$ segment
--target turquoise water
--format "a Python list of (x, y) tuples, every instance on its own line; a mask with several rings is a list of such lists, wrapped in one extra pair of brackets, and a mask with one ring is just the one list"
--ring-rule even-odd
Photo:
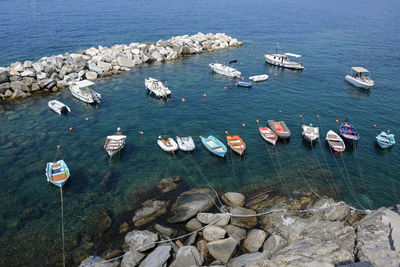
[[(58, 188), (47, 184), (44, 172), (46, 162), (55, 159), (57, 145), (61, 145), (61, 154), (71, 170), (71, 182), (64, 187), (64, 208), (67, 254), (70, 264), (94, 252), (96, 245), (95, 230), (91, 229), (94, 213), (103, 206), (113, 215), (133, 206), (137, 198), (161, 178), (179, 174), (192, 187), (207, 185), (206, 177), (215, 188), (223, 191), (236, 190), (259, 182), (282, 190), (282, 194), (296, 190), (330, 194), (360, 208), (375, 208), (399, 203), (400, 181), (400, 155), (398, 147), (383, 152), (375, 143), (375, 136), (382, 130), (391, 129), (395, 134), (400, 133), (397, 70), (399, 65), (398, 2), (389, 1), (357, 1), (350, 6), (344, 1), (322, 1), (317, 5), (312, 1), (268, 1), (252, 1), (246, 4), (239, 1), (198, 2), (176, 1), (173, 6), (166, 1), (119, 1), (114, 4), (87, 1), (77, 10), (75, 4), (61, 5), (59, 1), (27, 1), (17, 10), (23, 15), (15, 17), (16, 2), (0, 2), (1, 17), (8, 18), (0, 21), (0, 63), (6, 65), (17, 60), (33, 59), (97, 45), (166, 39), (173, 35), (203, 32), (224, 32), (245, 42), (242, 47), (194, 56), (177, 61), (137, 67), (134, 71), (110, 78), (98, 80), (93, 88), (102, 94), (104, 103), (96, 107), (73, 99), (67, 89), (50, 95), (42, 94), (0, 105), (0, 225), (1, 265), (42, 265), (60, 263), (60, 194)], [(337, 130), (340, 122), (348, 117), (362, 135), (358, 147), (346, 150), (343, 157), (332, 155), (323, 141), (312, 148), (302, 140), (300, 113), (305, 122), (320, 126), (325, 134), (330, 129)], [(198, 135), (213, 135), (224, 141), (225, 131), (240, 135), (248, 146), (243, 159), (229, 152), (226, 160), (215, 157), (202, 147)], [(235, 66), (245, 77), (266, 72), (271, 77), (268, 81), (256, 84), (250, 89), (236, 87), (233, 80), (210, 72), (209, 62), (226, 62), (233, 59), (240, 60)], [(302, 54), (306, 70), (299, 72), (274, 68), (264, 63), (262, 59), (265, 50), (274, 51), (276, 40), (284, 51)], [(265, 143), (258, 134), (256, 119), (264, 126), (268, 119), (285, 120), (293, 135), (289, 143), (278, 143), (275, 149)], [(198, 148), (190, 155), (179, 152), (174, 157), (165, 153), (155, 144), (159, 135), (192, 135)], [(345, 83), (344, 76), (357, 64), (370, 69), (376, 84), (370, 91), (357, 89)], [(166, 79), (175, 96), (165, 102), (146, 95), (143, 79), (148, 76)], [(110, 161), (103, 147), (106, 136), (114, 133), (118, 125), (128, 137), (126, 147), (120, 156)], [(59, 116), (48, 109), (47, 102), (51, 99), (58, 99), (70, 106), (74, 114)]]

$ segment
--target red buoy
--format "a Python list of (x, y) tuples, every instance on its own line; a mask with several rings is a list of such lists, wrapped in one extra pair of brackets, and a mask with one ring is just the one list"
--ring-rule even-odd
[(372, 127), (375, 128), (376, 128), (376, 124), (373, 124)]
[(207, 94), (203, 94), (203, 97), (206, 98), (207, 96)]
[(319, 118), (319, 115), (317, 113), (316, 117)]
[(256, 122), (259, 123), (259, 120), (257, 118)]
[(140, 131), (140, 134), (143, 135), (145, 133), (142, 131)]
[(181, 101), (184, 102), (186, 101), (185, 98), (182, 98)]
[(244, 128), (246, 126), (244, 122), (242, 125)]
[(302, 119), (302, 115), (299, 115), (299, 119)]
[(84, 118), (86, 119), (86, 121), (90, 120), (87, 118), (89, 117)]
[(72, 131), (73, 129), (74, 128), (70, 127), (69, 130)]
[(57, 148), (60, 149), (60, 145), (58, 145)]
[(340, 120), (336, 120), (336, 123), (340, 122), (338, 121)]
[(241, 77), (242, 82), (244, 79), (244, 77)]
[(278, 74), (276, 73), (273, 75), (278, 76)]

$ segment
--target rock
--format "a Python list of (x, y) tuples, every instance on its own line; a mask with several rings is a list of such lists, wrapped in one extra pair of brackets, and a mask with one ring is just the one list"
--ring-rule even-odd
[(109, 63), (107, 63), (102, 61), (98, 61), (98, 66), (101, 70), (103, 72), (107, 72), (111, 70), (112, 69), (112, 65)]
[(123, 253), (123, 251), (116, 249), (114, 250), (108, 250), (103, 253), (103, 258), (107, 260), (110, 259), (115, 258), (122, 255)]
[[(67, 62), (71, 62), (73, 67), (73, 69), (75, 72), (79, 72), (79, 71), (83, 70), (86, 65), (86, 61), (82, 54), (72, 53), (67, 60)], [(46, 72), (48, 73), (47, 70)]]
[(92, 47), (88, 49), (85, 51), (85, 54), (91, 57), (97, 56), (96, 55), (100, 52), (94, 47)]
[(181, 53), (185, 55), (190, 54), (190, 48), (187, 46), (183, 46), (182, 48), (182, 52)]
[(234, 192), (227, 192), (229, 193), (225, 193), (222, 197), (223, 201), (228, 205), (232, 207), (240, 207), (244, 206), (245, 202), (245, 196), (242, 194)]
[(348, 205), (344, 203), (325, 209), (323, 213), (325, 219), (333, 221), (338, 220), (343, 220), (348, 214), (350, 210), (350, 209)]
[[(231, 216), (231, 224), (234, 225), (244, 228), (250, 228), (254, 227), (257, 223), (257, 218), (256, 216), (252, 217), (239, 217)], [(255, 215), (256, 213), (254, 210), (241, 207), (234, 207), (230, 208), (230, 213), (233, 215)]]
[(27, 68), (31, 68), (32, 66), (32, 61), (26, 61), (23, 63), (23, 67), (26, 69)]
[(129, 229), (129, 224), (126, 222), (124, 222), (120, 225), (119, 230), (119, 234), (126, 233)]
[(36, 62), (32, 64), (32, 68), (35, 69), (36, 72), (43, 72), (44, 70), (44, 69), (43, 65), (39, 62)]
[(34, 77), (36, 76), (34, 71), (30, 70), (26, 70), (24, 71), (19, 75), (22, 77)]
[(180, 176), (174, 176), (172, 177), (164, 178), (160, 180), (161, 181), (157, 184), (157, 188), (163, 193), (169, 192), (177, 188), (178, 184), (176, 183), (180, 182), (181, 178)]
[(271, 235), (265, 242), (263, 245), (263, 252), (266, 253), (267, 257), (268, 258), (269, 258), (277, 252), (286, 246), (288, 242), (285, 239), (278, 235)]
[(143, 205), (141, 209), (136, 210), (135, 214), (132, 220), (135, 226), (138, 227), (143, 225), (153, 220), (159, 216), (166, 213), (167, 212), (167, 208), (169, 204), (169, 201), (163, 201), (152, 199), (143, 203)]
[(82, 261), (79, 267), (85, 267), (90, 265), (92, 267), (115, 267), (119, 266), (119, 261), (117, 260), (110, 262), (101, 263), (105, 261), (105, 259), (104, 258), (97, 256), (93, 258), (93, 256), (90, 256), (83, 261)]
[(135, 66), (135, 64), (133, 60), (129, 58), (124, 56), (119, 56), (121, 57), (117, 57), (116, 60), (117, 64), (121, 67), (126, 67), (130, 68)]
[(195, 266), (200, 266), (203, 264), (204, 260), (199, 251), (193, 246), (184, 246), (180, 248), (179, 249), (175, 259), (170, 266), (171, 267)]
[(236, 250), (237, 242), (232, 238), (230, 237), (225, 239), (212, 241), (208, 243), (207, 242), (207, 247), (210, 253), (215, 259), (220, 261), (224, 263), (227, 263)]
[(399, 213), (391, 211), (390, 209), (384, 208), (380, 208), (379, 210), (373, 211), (359, 222), (356, 233), (357, 234), (356, 251), (357, 258), (361, 261), (368, 261), (377, 266), (399, 266), (400, 260), (400, 217)]
[(139, 231), (141, 230), (134, 230), (130, 232), (125, 236), (125, 243), (129, 248), (129, 250), (134, 250), (140, 252), (142, 252), (154, 247), (155, 247), (155, 244), (152, 244), (146, 245), (147, 243), (154, 242), (158, 240), (158, 235), (151, 232), (147, 230)]
[(74, 67), (73, 65), (65, 64), (64, 64), (61, 70), (62, 72), (63, 70), (64, 75), (74, 72)]
[(9, 72), (6, 68), (0, 67), (0, 84), (3, 83), (8, 82), (9, 80), (10, 73)]
[(97, 210), (95, 216), (97, 224), (97, 228), (96, 230), (100, 233), (102, 233), (109, 229), (112, 223), (112, 219), (109, 214), (106, 208), (101, 208)]
[(36, 91), (40, 89), (40, 87), (38, 83), (33, 83), (31, 86), (31, 90), (32, 92)]
[(232, 236), (234, 234), (241, 240), (245, 239), (246, 237), (246, 230), (245, 230), (241, 228), (233, 225), (226, 225), (224, 228), (227, 232), (229, 236)]
[(47, 78), (47, 74), (43, 72), (37, 72), (36, 74), (36, 78), (40, 80), (45, 79)]
[(8, 89), (9, 90), (6, 90), (5, 94), (4, 92), (4, 97), (11, 97), (12, 95), (12, 91)]
[(82, 70), (78, 72), (78, 78), (80, 79), (85, 75), (86, 71), (87, 70)]
[(228, 214), (218, 213), (220, 214), (208, 213), (199, 213), (197, 214), (197, 218), (201, 223), (206, 224), (214, 223), (213, 224), (213, 225), (222, 226), (224, 226), (228, 224), (230, 219), (230, 217)]
[(226, 231), (225, 229), (219, 226), (211, 225), (209, 226), (207, 226), (203, 231), (204, 240), (211, 241), (219, 239), (223, 239), (225, 237)]
[(246, 239), (244, 240), (243, 247), (249, 252), (253, 253), (258, 251), (262, 246), (264, 242), (266, 237), (266, 233), (264, 231), (257, 229), (252, 229), (247, 235)]
[(29, 92), (29, 89), (26, 84), (21, 81), (13, 81), (15, 82), (11, 82), (10, 85), (11, 89), (15, 92), (16, 91)]
[(124, 254), (124, 255), (121, 262), (121, 267), (134, 267), (138, 265), (145, 256), (145, 254), (134, 251), (129, 251)]
[(1, 83), (0, 86), (0, 94), (4, 94), (7, 90), (11, 88), (10, 85), (10, 83), (6, 82), (5, 83)]
[(195, 189), (180, 194), (171, 209), (171, 212), (174, 216), (168, 220), (173, 223), (185, 221), (195, 216), (197, 213), (206, 211), (211, 208), (216, 197), (214, 193), (208, 188), (201, 188)]
[(159, 51), (155, 50), (157, 51), (155, 51), (151, 53), (151, 57), (156, 61), (160, 62), (164, 60), (163, 56), (161, 55)]
[(164, 226), (159, 224), (155, 224), (154, 226), (155, 230), (159, 232), (160, 233), (172, 238), (176, 236), (177, 234), (177, 230), (169, 227)]
[(90, 71), (94, 72), (99, 75), (102, 73), (102, 72), (101, 68), (100, 68), (94, 63), (90, 61), (89, 60), (86, 64), (86, 66)]
[(31, 85), (36, 81), (34, 78), (30, 77), (24, 77), (22, 81), (28, 88), (32, 86)]
[(200, 240), (196, 243), (196, 247), (200, 252), (200, 253), (204, 254), (208, 254), (208, 250), (206, 244), (207, 246), (207, 241), (203, 239), (201, 240)]
[(87, 71), (85, 74), (87, 80), (89, 80), (93, 81), (97, 79), (97, 75), (96, 72), (91, 71)]
[(162, 267), (166, 265), (164, 265), (170, 257), (171, 246), (159, 246), (144, 259), (139, 266), (142, 267), (147, 267), (149, 266), (154, 267)]
[(186, 223), (186, 229), (191, 232), (199, 230), (201, 227), (202, 229), (202, 225), (199, 220), (196, 219), (198, 218), (192, 218), (191, 220)]
[[(23, 78), (18, 75), (20, 74), (16, 75), (13, 75), (9, 77), (10, 82), (17, 81), (23, 80), (21, 79)], [(10, 73), (11, 75), (11, 72)]]
[(21, 62), (17, 61), (19, 62), (16, 62), (12, 64), (10, 64), (10, 68), (11, 68), (16, 71), (19, 72), (23, 72), (25, 70)]
[(229, 267), (249, 267), (262, 266), (266, 266), (270, 267), (272, 265), (257, 265), (256, 266), (255, 261), (260, 260), (265, 260), (266, 258), (264, 254), (259, 252), (257, 252), (255, 253), (247, 254), (243, 254), (237, 257), (231, 259), (226, 266)]
[(49, 78), (41, 80), (40, 80), (38, 84), (39, 84), (40, 88), (44, 88), (45, 87), (51, 83), (53, 82), (53, 80)]
[(197, 236), (197, 232), (192, 233), (189, 237), (188, 236), (184, 243), (185, 246), (193, 245), (195, 243)]

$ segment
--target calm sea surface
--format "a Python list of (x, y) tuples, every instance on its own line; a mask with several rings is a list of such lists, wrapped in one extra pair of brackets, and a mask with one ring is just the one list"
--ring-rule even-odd
[[(113, 215), (129, 208), (146, 188), (150, 188), (161, 178), (179, 174), (192, 187), (207, 185), (205, 178), (218, 190), (229, 191), (260, 182), (282, 190), (282, 194), (300, 191), (328, 192), (358, 208), (375, 208), (400, 203), (400, 147), (384, 151), (375, 144), (375, 137), (380, 131), (390, 129), (400, 138), (400, 102), (398, 76), (400, 64), (399, 0), (316, 1), (304, 0), (241, 1), (237, 0), (205, 1), (128, 0), (114, 1), (1, 1), (0, 5), (0, 66), (6, 66), (15, 61), (36, 60), (43, 57), (101, 45), (108, 46), (119, 43), (155, 41), (177, 35), (214, 32), (224, 32), (243, 41), (242, 47), (194, 56), (173, 62), (137, 67), (134, 71), (110, 78), (98, 80), (93, 88), (102, 94), (104, 103), (96, 107), (85, 104), (71, 97), (68, 89), (49, 95), (36, 94), (27, 99), (0, 104), (0, 265), (48, 265), (61, 264), (60, 219), (60, 194), (58, 188), (48, 184), (44, 174), (46, 162), (54, 160), (57, 145), (61, 145), (61, 155), (70, 168), (71, 180), (64, 188), (64, 210), (67, 256), (71, 264), (95, 252), (96, 241), (89, 229), (95, 212), (104, 206)], [(337, 130), (341, 121), (348, 117), (359, 131), (362, 138), (356, 148), (348, 148), (342, 156), (332, 155), (323, 139), (312, 148), (302, 140), (300, 113), (306, 123), (313, 123), (325, 133), (330, 129)], [(229, 152), (226, 160), (216, 158), (203, 148), (197, 136), (213, 135), (225, 141), (225, 131), (240, 135), (248, 146), (243, 159)], [(250, 89), (236, 88), (234, 80), (211, 73), (208, 64), (212, 62), (227, 62), (234, 59), (240, 61), (235, 65), (246, 78), (252, 75), (266, 73), (271, 76), (268, 81), (256, 84)], [(273, 52), (278, 40), (283, 52), (301, 53), (306, 69), (302, 72), (278, 69), (265, 64), (262, 59), (265, 51)], [(268, 119), (285, 120), (292, 132), (290, 143), (278, 143), (276, 148), (265, 144), (258, 134), (257, 118), (265, 126)], [(156, 145), (158, 135), (194, 137), (197, 147), (193, 154), (168, 155)], [(344, 82), (344, 77), (352, 66), (364, 66), (370, 70), (376, 85), (369, 91), (358, 89)], [(146, 95), (143, 79), (148, 76), (166, 80), (175, 97), (163, 102)], [(105, 137), (114, 133), (118, 125), (128, 137), (125, 150), (111, 161), (103, 149)], [(74, 113), (67, 116), (59, 116), (48, 109), (47, 101), (57, 99), (69, 105)]]

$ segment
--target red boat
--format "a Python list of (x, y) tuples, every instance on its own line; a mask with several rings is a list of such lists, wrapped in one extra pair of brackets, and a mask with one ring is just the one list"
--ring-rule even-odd
[(278, 139), (278, 136), (268, 127), (259, 127), (259, 131), (264, 140), (272, 144), (272, 145), (276, 145), (275, 144)]
[(233, 135), (235, 136), (228, 136), (226, 137), (228, 145), (232, 150), (236, 152), (241, 156), (246, 148), (246, 146), (242, 139), (237, 135)]

